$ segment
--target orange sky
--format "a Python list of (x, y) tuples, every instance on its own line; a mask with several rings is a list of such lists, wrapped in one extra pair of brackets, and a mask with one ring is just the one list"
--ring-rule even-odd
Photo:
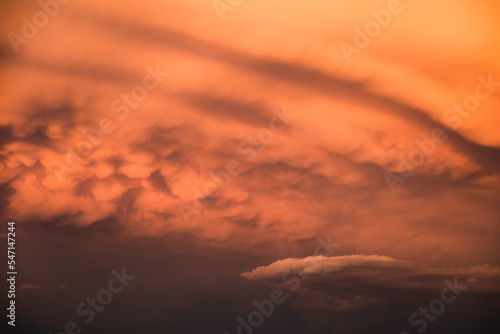
[[(285, 259), (312, 255), (312, 250), (303, 246), (318, 236), (328, 236), (341, 245), (336, 255), (379, 255), (438, 269), (488, 265), (498, 269), (500, 170), (500, 89), (499, 4), (494, 1), (400, 1), (398, 13), (390, 15), (390, 22), (371, 37), (368, 46), (356, 45), (356, 32), (387, 11), (390, 1), (345, 1), (247, 0), (218, 15), (212, 1), (72, 1), (63, 5), (30, 39), (23, 35), (23, 16), (31, 20), (41, 7), (31, 0), (1, 5), (0, 31), (4, 38), (1, 47), (0, 98), (2, 217), (32, 224), (49, 222), (61, 230), (76, 227), (85, 230), (109, 220), (116, 221), (116, 233), (125, 238), (175, 238), (180, 235), (223, 250), (247, 253), (268, 260), (255, 266), (249, 264), (241, 273)], [(214, 186), (214, 174), (223, 172), (223, 186)], [(347, 44), (358, 49), (348, 57), (341, 50)], [(24, 283), (36, 284), (34, 277)]]

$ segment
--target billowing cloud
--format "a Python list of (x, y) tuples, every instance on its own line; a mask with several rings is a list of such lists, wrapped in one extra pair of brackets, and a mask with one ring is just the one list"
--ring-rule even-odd
[[(282, 270), (300, 267), (314, 237), (328, 235), (343, 245), (336, 257), (316, 258), (320, 272), (306, 266), (311, 278), (306, 284), (322, 280), (345, 284), (350, 279), (366, 282), (368, 275), (390, 273), (386, 284), (402, 288), (404, 283), (431, 274), (439, 285), (447, 274), (470, 277), (472, 286), (491, 291), (487, 270), (500, 266), (500, 236), (498, 200), (500, 196), (500, 49), (498, 45), (498, 3), (489, 0), (479, 3), (405, 1), (388, 17), (389, 0), (315, 2), (274, 0), (232, 1), (231, 10), (216, 11), (213, 1), (72, 1), (67, 4), (46, 0), (57, 13), (48, 17), (48, 23), (31, 26), (42, 8), (39, 2), (21, 1), (0, 4), (0, 32), (4, 37), (0, 47), (0, 217), (40, 229), (57, 227), (62, 231), (105, 231), (124, 238), (195, 239), (211, 254), (215, 248), (260, 257), (258, 263), (279, 262), (244, 274), (245, 279), (273, 281)], [(343, 309), (358, 309), (365, 301), (371, 305), (380, 297), (355, 294), (338, 301)], [(365, 33), (382, 19), (379, 32)], [(88, 249), (87, 241), (78, 240), (81, 249)], [(232, 269), (236, 281), (241, 270)], [(365, 256), (348, 254), (384, 254)]]

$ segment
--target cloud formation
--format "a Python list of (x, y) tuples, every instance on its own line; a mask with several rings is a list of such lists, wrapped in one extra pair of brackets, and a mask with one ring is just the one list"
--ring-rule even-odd
[[(373, 255), (351, 255), (327, 257), (320, 255), (303, 258), (291, 258), (283, 259), (241, 274), (247, 280), (262, 283), (281, 290), (291, 299), (291, 310), (313, 328), (317, 325), (332, 328), (334, 321), (342, 318), (341, 314), (357, 314), (363, 316), (372, 325), (350, 325), (338, 330), (359, 330), (366, 329), (370, 326), (385, 326), (377, 312), (382, 309), (393, 314), (392, 323), (401, 323), (400, 330), (415, 326), (419, 333), (424, 331), (451, 304), (457, 302), (454, 308), (466, 312), (468, 303), (482, 303), (482, 312), (496, 307), (494, 301), (500, 294), (500, 266), (480, 265), (461, 268), (443, 268), (431, 267), (421, 263), (399, 260), (387, 256)], [(400, 322), (406, 318), (409, 323)], [(484, 299), (485, 294), (492, 299)]]
[[(43, 228), (55, 226), (62, 231), (109, 231), (128, 238), (193, 238), (213, 251), (213, 247), (260, 256), (259, 263), (277, 262), (244, 274), (244, 278), (276, 283), (278, 273), (298, 267), (308, 253), (307, 247), (316, 236), (329, 235), (343, 245), (337, 257), (315, 258), (321, 271), (305, 268), (312, 278), (303, 284), (326, 283), (317, 288), (327, 297), (330, 286), (348, 286), (350, 281), (379, 282), (381, 289), (391, 286), (411, 293), (420, 286), (435, 287), (454, 274), (479, 280), (470, 284), (491, 292), (495, 268), (500, 264), (499, 242), (500, 154), (500, 50), (498, 43), (498, 2), (469, 3), (446, 0), (435, 2), (400, 1), (404, 9), (348, 63), (339, 45), (355, 42), (357, 27), (364, 28), (376, 12), (386, 9), (388, 1), (324, 1), (311, 4), (299, 1), (269, 0), (245, 1), (221, 21), (211, 1), (74, 1), (67, 3), (26, 43), (19, 44), (17, 53), (8, 37), (10, 33), (23, 34), (24, 17), (30, 22), (41, 5), (31, 1), (0, 4), (0, 33), (5, 37), (0, 47), (0, 218)], [(357, 293), (348, 296), (339, 291), (339, 309), (357, 309), (366, 304), (375, 305), (382, 297)], [(364, 256), (348, 254), (385, 254)]]

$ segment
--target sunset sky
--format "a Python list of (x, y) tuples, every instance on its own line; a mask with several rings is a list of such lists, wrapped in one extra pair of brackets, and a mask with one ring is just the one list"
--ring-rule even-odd
[[(186, 0), (102, 0), (20, 0), (0, 3), (0, 184), (1, 250), (6, 255), (7, 221), (16, 221), (17, 294), (16, 327), (1, 323), (11, 333), (71, 333), (64, 326), (73, 320), (82, 333), (110, 333), (319, 334), (498, 333), (500, 303), (500, 3), (492, 0), (350, 0)], [(78, 305), (110, 286), (110, 280), (124, 270), (133, 277), (92, 320), (78, 313)], [(4, 278), (0, 287), (4, 311), (8, 287)], [(257, 305), (273, 305), (268, 317)], [(429, 307), (431, 315), (413, 314)]]

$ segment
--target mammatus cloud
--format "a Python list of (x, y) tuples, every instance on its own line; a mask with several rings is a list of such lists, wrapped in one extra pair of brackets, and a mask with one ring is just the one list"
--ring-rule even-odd
[[(198, 307), (196, 314), (212, 324), (213, 313), (205, 312), (215, 303), (228, 311), (245, 304), (238, 291), (263, 287), (254, 280), (292, 290), (290, 308), (308, 321), (307, 333), (324, 332), (323, 323), (337, 333), (376, 332), (348, 326), (371, 323), (360, 310), (386, 308), (391, 311), (404, 310), (404, 321), (416, 306), (434, 299), (448, 280), (468, 285), (459, 300), (475, 305), (493, 305), (489, 296), (497, 297), (500, 231), (498, 201), (500, 197), (500, 61), (498, 3), (494, 1), (473, 2), (441, 1), (400, 1), (401, 11), (384, 20), (379, 33), (362, 36), (397, 1), (306, 1), (264, 0), (244, 1), (225, 12), (223, 22), (211, 1), (85, 1), (41, 0), (56, 5), (44, 24), (42, 2), (21, 1), (0, 3), (0, 96), (0, 216), (32, 230), (32, 248), (25, 263), (32, 278), (20, 290), (51, 297), (59, 284), (89, 286), (86, 281), (99, 277), (94, 260), (106, 268), (109, 259), (126, 260), (138, 264), (148, 263), (137, 272), (151, 273), (151, 268), (159, 268), (157, 281), (137, 284), (151, 289), (151, 324), (165, 321), (165, 314), (192, 322), (186, 306)], [(332, 235), (342, 246), (342, 254), (379, 254), (305, 258), (307, 245), (318, 235)], [(42, 266), (56, 255), (69, 255), (50, 276)], [(347, 42), (360, 50), (347, 60), (340, 46)], [(71, 264), (82, 262), (95, 269), (82, 272)], [(155, 244), (143, 258), (135, 254), (135, 247), (141, 250)], [(213, 258), (228, 265), (207, 270)], [(207, 286), (222, 281), (216, 297)], [(191, 239), (191, 254), (181, 247)], [(175, 291), (175, 299), (157, 292)], [(16, 43), (13, 33), (28, 40)], [(35, 237), (44, 231), (44, 245)], [(238, 276), (246, 265), (253, 270)], [(190, 271), (190, 285), (186, 284), (185, 272)], [(171, 332), (186, 332), (174, 325)], [(197, 260), (196, 269), (185, 269)], [(300, 328), (290, 320), (288, 328)], [(194, 289), (202, 283), (206, 290)], [(49, 314), (60, 310), (44, 309)]]
[[(348, 20), (346, 14), (360, 10), (339, 4), (322, 4), (323, 10), (293, 6), (282, 16), (284, 3), (274, 1), (259, 15), (259, 5), (239, 7), (233, 19), (224, 20), (224, 29), (214, 11), (205, 12), (198, 3), (175, 4), (168, 1), (164, 3), (201, 20), (189, 27), (176, 19), (167, 22), (154, 15), (146, 22), (139, 13), (152, 12), (151, 4), (145, 1), (141, 11), (130, 11), (120, 2), (118, 15), (110, 15), (105, 4), (89, 2), (66, 5), (15, 57), (5, 50), (1, 66), (6, 80), (1, 107), (1, 175), (3, 208), (9, 216), (83, 227), (114, 218), (131, 234), (152, 236), (170, 233), (189, 233), (201, 238), (223, 240), (237, 245), (272, 242), (295, 242), (321, 233), (337, 235), (352, 253), (381, 253), (408, 259), (424, 256), (435, 261), (462, 259), (470, 264), (485, 258), (487, 263), (499, 260), (491, 248), (498, 243), (496, 198), (500, 189), (498, 135), (494, 124), (498, 124), (498, 65), (492, 58), (468, 71), (452, 71), (460, 80), (450, 79), (439, 66), (435, 71), (424, 70), (422, 61), (402, 55), (397, 59), (381, 51), (375, 42), (349, 67), (332, 53), (344, 37), (352, 38), (352, 27), (359, 24), (357, 15)], [(233, 28), (251, 25), (255, 18), (272, 21), (278, 31), (287, 31), (298, 23), (292, 14), (305, 9), (318, 20), (299, 24), (309, 34), (332, 32), (331, 43), (318, 42), (299, 34), (295, 43), (276, 43), (269, 33), (256, 26), (243, 37), (227, 33)], [(407, 33), (415, 38), (411, 43), (394, 28), (399, 25), (411, 30), (411, 25), (395, 19), (377, 41), (394, 40), (409, 47), (426, 49), (416, 32)], [(296, 117), (270, 141), (258, 137), (276, 115), (273, 111), (286, 109)], [(240, 172), (215, 196), (206, 186), (234, 160)], [(473, 112), (456, 110), (454, 104), (465, 104), (484, 80), (491, 82), (478, 91), (490, 94)], [(453, 69), (471, 61), (450, 54), (427, 52), (424, 61), (449, 64)], [(141, 86), (152, 87), (151, 69), (170, 74), (144, 95)], [(455, 249), (456, 255), (439, 250), (442, 244), (478, 245), (478, 250)], [(187, 225), (180, 205), (189, 205), (197, 212)], [(414, 16), (426, 6), (413, 3), (402, 15)], [(394, 194), (386, 182), (387, 172), (396, 173)], [(2, 23), (3, 31), (17, 31), (17, 21)], [(432, 139), (435, 128), (443, 129), (444, 142)], [(461, 49), (460, 40), (447, 38), (451, 48)], [(331, 12), (338, 18), (334, 26), (324, 12)], [(463, 7), (447, 3), (450, 12)], [(192, 203), (208, 203), (201, 211)], [(385, 244), (394, 244), (392, 250), (383, 249)], [(281, 12), (277, 23), (273, 11)], [(480, 229), (492, 231), (485, 236)], [(245, 238), (251, 232), (255, 239)]]

